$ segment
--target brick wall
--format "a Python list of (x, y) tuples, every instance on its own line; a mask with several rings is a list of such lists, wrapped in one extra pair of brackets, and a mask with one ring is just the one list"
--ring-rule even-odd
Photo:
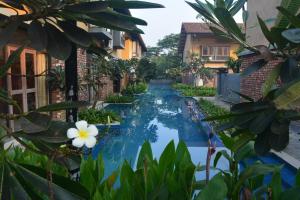
[(101, 79), (101, 83), (102, 83), (100, 87), (99, 88), (99, 95), (98, 99), (101, 100), (105, 100), (105, 98), (111, 94), (113, 94), (113, 80), (109, 79), (111, 78), (107, 76), (103, 76)]
[[(262, 86), (271, 70), (279, 63), (280, 63), (280, 60), (272, 60), (265, 66), (263, 68), (244, 78), (241, 78), (241, 93), (251, 97), (252, 98), (256, 100), (257, 100), (262, 97)], [(242, 71), (254, 62), (262, 58), (261, 57), (261, 56), (253, 54), (241, 57), (242, 61), (241, 67), (241, 71)]]

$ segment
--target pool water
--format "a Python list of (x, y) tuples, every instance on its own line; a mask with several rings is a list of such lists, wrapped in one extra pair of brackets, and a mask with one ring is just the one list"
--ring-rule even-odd
[[(148, 92), (137, 97), (137, 101), (131, 105), (112, 104), (104, 109), (115, 111), (121, 115), (122, 121), (120, 127), (111, 127), (107, 137), (103, 138), (93, 150), (93, 156), (97, 156), (100, 152), (102, 154), (105, 166), (105, 175), (106, 177), (116, 170), (126, 159), (134, 167), (139, 152), (142, 145), (145, 141), (150, 141), (153, 152), (153, 155), (158, 158), (168, 143), (173, 140), (177, 144), (181, 139), (185, 142), (190, 152), (194, 163), (205, 165), (207, 150), (208, 135), (211, 131), (206, 123), (199, 122), (192, 113), (189, 105), (195, 103), (194, 99), (189, 99), (182, 96), (168, 85), (164, 84), (150, 84)], [(228, 168), (228, 164), (221, 160), (218, 167), (223, 168)], [(216, 140), (216, 145), (223, 149), (221, 143)]]
[[(177, 145), (180, 140), (185, 142), (189, 150), (194, 164), (198, 164), (205, 165), (207, 152), (208, 138), (209, 133), (211, 133), (211, 129), (208, 123), (199, 121), (198, 117), (203, 115), (197, 111), (194, 99), (183, 97), (176, 91), (166, 84), (150, 84), (148, 92), (142, 95), (138, 96), (136, 101), (131, 105), (112, 104), (104, 109), (115, 111), (121, 115), (122, 121), (120, 126), (111, 126), (106, 137), (102, 138), (93, 150), (92, 155), (96, 158), (98, 154), (102, 154), (105, 166), (105, 177), (107, 177), (115, 171), (126, 159), (134, 168), (141, 147), (145, 141), (149, 141), (151, 144), (153, 155), (158, 158), (168, 143), (173, 140)], [(284, 182), (287, 187), (292, 184), (293, 180), (289, 177), (294, 177), (295, 173), (295, 169), (291, 168), (288, 164), (282, 169)], [(254, 162), (258, 159), (266, 163), (279, 164), (285, 164), (272, 154), (265, 157), (256, 158), (249, 161), (249, 163)], [(228, 169), (228, 163), (225, 159), (221, 158), (217, 167), (221, 169)], [(214, 136), (213, 141), (217, 147), (217, 151), (225, 149), (219, 139)], [(205, 179), (205, 172), (195, 174), (197, 179)], [(212, 171), (211, 177), (217, 172)], [(214, 159), (215, 153), (212, 159)]]

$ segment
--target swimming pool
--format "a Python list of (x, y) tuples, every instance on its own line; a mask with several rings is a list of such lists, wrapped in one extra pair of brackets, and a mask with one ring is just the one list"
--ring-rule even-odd
[[(137, 101), (131, 105), (112, 104), (104, 109), (115, 111), (120, 114), (122, 118), (121, 126), (111, 127), (107, 136), (101, 139), (94, 149), (92, 153), (95, 158), (101, 152), (105, 165), (105, 178), (114, 171), (126, 160), (134, 167), (139, 152), (142, 145), (145, 141), (150, 141), (153, 152), (153, 155), (158, 158), (167, 144), (173, 139), (176, 145), (181, 139), (185, 142), (191, 154), (192, 159), (195, 164), (200, 164), (205, 165), (206, 160), (208, 135), (211, 131), (209, 124), (205, 122), (200, 122), (195, 119), (195, 114), (193, 109), (194, 99), (182, 97), (179, 93), (174, 90), (168, 84), (150, 84), (148, 92), (137, 97)], [(217, 167), (223, 169), (228, 169), (228, 163), (221, 158)], [(221, 142), (216, 138), (213, 139), (217, 146), (217, 151), (224, 149)], [(272, 163), (277, 162), (273, 155), (268, 155), (266, 160)], [(197, 178), (204, 179), (204, 173), (197, 173)], [(294, 172), (289, 169), (284, 171), (289, 174)], [(211, 176), (216, 173), (212, 171)], [(196, 113), (198, 116), (202, 113)]]

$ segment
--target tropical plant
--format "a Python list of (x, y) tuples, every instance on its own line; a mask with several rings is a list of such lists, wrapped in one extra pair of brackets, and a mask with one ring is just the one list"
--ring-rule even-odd
[(137, 79), (144, 82), (148, 82), (152, 79), (154, 79), (158, 76), (156, 76), (157, 72), (157, 66), (155, 62), (151, 62), (151, 60), (149, 58), (145, 57), (140, 60), (140, 61), (137, 68)]
[(84, 120), (88, 122), (88, 124), (107, 124), (121, 121), (120, 116), (118, 116), (115, 112), (103, 110), (99, 110), (91, 108), (92, 109), (85, 109), (81, 110), (78, 114), (78, 116), (80, 120)]
[(128, 85), (122, 92), (123, 95), (128, 96), (133, 96), (135, 94), (141, 94), (146, 92), (148, 88), (148, 87), (147, 83), (141, 82), (140, 83)]
[(110, 95), (105, 99), (105, 103), (120, 103), (118, 104), (127, 103), (131, 103), (136, 99), (132, 96), (128, 96), (114, 95)]
[(178, 84), (173, 84), (172, 87), (178, 90), (185, 96), (191, 97), (208, 96), (215, 96), (216, 92), (216, 90), (215, 88), (207, 87), (199, 86), (201, 87), (196, 87), (184, 84), (180, 84), (180, 83)]
[(56, 67), (49, 69), (48, 74), (47, 72), (46, 78), (49, 88), (53, 90), (58, 89), (62, 91), (66, 90), (65, 89), (65, 71), (63, 67), (61, 66), (56, 66)]
[(233, 71), (235, 73), (239, 73), (240, 71), (241, 64), (241, 60), (232, 58), (231, 56), (226, 62), (227, 67)]
[[(0, 118), (5, 121), (17, 121), (21, 126), (21, 130), (13, 130), (4, 123), (0, 125), (1, 142), (0, 153), (0, 167), (1, 173), (0, 184), (0, 199), (89, 199), (89, 192), (78, 182), (72, 181), (71, 176), (66, 177), (60, 174), (53, 173), (53, 163), (66, 167), (68, 171), (72, 172), (80, 166), (80, 160), (81, 149), (76, 149), (70, 144), (70, 140), (67, 136), (67, 130), (75, 124), (56, 121), (52, 120), (48, 112), (64, 110), (87, 106), (86, 102), (64, 102), (37, 108), (25, 113), (19, 104), (10, 96), (7, 90), (0, 88), (0, 102), (13, 108), (17, 112), (9, 113), (1, 111)], [(46, 50), (49, 55), (58, 59), (64, 60), (68, 58), (71, 52), (71, 45), (76, 45), (89, 51), (98, 54), (106, 53), (97, 41), (85, 30), (75, 25), (81, 22), (87, 24), (130, 32), (142, 32), (135, 25), (146, 25), (145, 21), (127, 15), (121, 14), (113, 9), (148, 8), (162, 7), (161, 5), (139, 1), (96, 1), (86, 2), (73, 0), (67, 1), (3, 0), (0, 4), (1, 8), (12, 12), (2, 12), (0, 22), (0, 47), (2, 48), (11, 41), (18, 30), (26, 31), (19, 48), (10, 55), (5, 64), (0, 67), (0, 79), (4, 78), (10, 68), (18, 59), (23, 49), (29, 46), (39, 51)], [(9, 150), (14, 150), (13, 145), (5, 151), (3, 141), (8, 138), (14, 138), (24, 149), (47, 157), (47, 167), (36, 165), (32, 163), (23, 163), (17, 159), (12, 159), (9, 154)], [(89, 136), (87, 132), (78, 132), (72, 134), (73, 143), (77, 138), (73, 136)], [(97, 130), (93, 127), (94, 135)]]
[[(246, 43), (244, 35), (235, 21), (232, 16), (232, 12), (224, 5), (225, 1), (221, 0), (216, 5), (209, 14), (203, 9), (203, 3), (188, 3), (206, 18), (212, 24), (211, 29), (216, 34), (229, 38), (238, 42), (245, 48), (255, 53), (260, 54), (262, 58), (254, 62), (241, 73), (243, 77), (247, 76), (258, 70), (263, 68), (268, 63), (272, 61), (278, 61), (278, 63), (271, 72), (267, 78), (262, 89), (264, 95), (256, 101), (242, 94), (239, 95), (244, 98), (245, 102), (232, 106), (230, 115), (215, 117), (206, 120), (215, 120), (227, 118), (231, 120), (225, 125), (220, 127), (219, 131), (233, 128), (237, 129), (236, 134), (242, 134), (249, 131), (255, 135), (255, 138), (248, 139), (248, 141), (255, 139), (255, 148), (257, 153), (263, 154), (272, 149), (279, 151), (283, 150), (289, 143), (289, 126), (291, 121), (299, 119), (299, 113), (296, 108), (300, 99), (300, 95), (298, 91), (300, 83), (300, 70), (298, 65), (299, 61), (299, 53), (297, 50), (299, 47), (299, 41), (298, 28), (300, 28), (296, 12), (300, 7), (299, 2), (286, 1), (282, 1), (282, 6), (277, 8), (280, 13), (280, 15), (275, 26), (270, 29), (266, 26), (263, 20), (258, 16), (257, 18), (262, 31), (272, 47), (272, 50), (263, 45), (254, 47)], [(292, 4), (297, 7), (290, 10), (286, 9)], [(277, 85), (278, 81), (282, 84)]]

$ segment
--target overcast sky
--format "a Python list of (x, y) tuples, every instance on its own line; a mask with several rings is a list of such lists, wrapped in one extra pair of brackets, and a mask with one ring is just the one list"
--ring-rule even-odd
[[(151, 2), (163, 4), (166, 8), (155, 9), (141, 10), (131, 10), (133, 16), (144, 19), (148, 22), (148, 26), (144, 27), (140, 27), (145, 33), (143, 36), (145, 42), (147, 46), (155, 46), (158, 40), (163, 38), (166, 35), (173, 33), (179, 33), (180, 31), (182, 22), (199, 22), (200, 20), (196, 18), (197, 12), (192, 9), (184, 0), (145, 0)], [(238, 21), (241, 21), (241, 16), (237, 16)], [(194, 0), (190, 0), (191, 2), (195, 2)]]

